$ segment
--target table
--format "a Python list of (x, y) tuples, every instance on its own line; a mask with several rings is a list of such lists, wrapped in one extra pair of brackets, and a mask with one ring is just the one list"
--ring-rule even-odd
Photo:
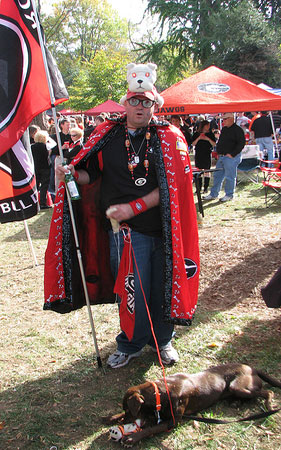
[(192, 171), (193, 177), (195, 185), (197, 198), (198, 202), (198, 209), (202, 216), (203, 218), (204, 216), (204, 212), (201, 194), (199, 182), (199, 178), (206, 173), (213, 172), (220, 170), (223, 170), (221, 169), (214, 168), (206, 169), (201, 169), (194, 167), (193, 166)]

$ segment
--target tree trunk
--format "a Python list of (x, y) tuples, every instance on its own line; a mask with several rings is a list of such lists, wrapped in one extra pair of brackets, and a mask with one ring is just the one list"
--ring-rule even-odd
[(49, 127), (48, 125), (46, 112), (44, 112), (40, 114), (33, 119), (30, 125), (36, 125), (40, 127), (40, 129), (48, 131)]

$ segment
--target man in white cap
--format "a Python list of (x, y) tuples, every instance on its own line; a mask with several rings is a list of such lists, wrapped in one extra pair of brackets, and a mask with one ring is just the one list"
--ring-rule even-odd
[(205, 196), (203, 200), (212, 200), (217, 198), (221, 189), (224, 179), (225, 181), (225, 195), (219, 201), (226, 202), (233, 199), (236, 184), (237, 168), (240, 163), (242, 158), (241, 153), (245, 145), (245, 137), (243, 129), (234, 123), (234, 113), (225, 113), (223, 116), (223, 128), (218, 142), (216, 146), (216, 151), (219, 157), (216, 166), (217, 171), (214, 172), (213, 186), (212, 187), (209, 195)]
[[(127, 92), (124, 102), (126, 114), (119, 118), (109, 119), (97, 127), (80, 153), (69, 167), (80, 186), (82, 199), (88, 199), (88, 205), (79, 212), (79, 219), (84, 225), (80, 233), (82, 241), (81, 246), (89, 257), (89, 264), (85, 264), (88, 280), (92, 303), (104, 303), (105, 291), (113, 290), (110, 277), (105, 278), (103, 274), (110, 266), (113, 277), (118, 280), (124, 252), (124, 229), (116, 232), (112, 227), (112, 218), (124, 227), (125, 223), (129, 226), (133, 253), (133, 283), (125, 276), (123, 285), (128, 292), (125, 314), (130, 314), (133, 321), (129, 331), (121, 317), (124, 305), (123, 298), (120, 307), (120, 323), (122, 331), (117, 335), (117, 349), (108, 359), (107, 363), (112, 368), (119, 368), (140, 355), (144, 346), (148, 345), (157, 350), (145, 303), (146, 299), (163, 364), (173, 364), (179, 360), (178, 353), (171, 343), (175, 324), (189, 325), (196, 307), (199, 271), (199, 261), (197, 224), (192, 189), (192, 174), (186, 142), (181, 132), (167, 122), (159, 122), (153, 115), (159, 96), (154, 86), (149, 92)], [(73, 287), (71, 299), (62, 297), (67, 288), (61, 293), (45, 294), (47, 301), (44, 309), (58, 310), (63, 303), (75, 309), (74, 301), (76, 293)], [(50, 270), (55, 255), (46, 253), (46, 270)], [(65, 167), (57, 168), (57, 176), (64, 182)], [(110, 264), (106, 259), (107, 251), (101, 247), (109, 241)], [(103, 222), (103, 230), (96, 225), (100, 215)], [(94, 202), (98, 195), (95, 187), (100, 182), (100, 198)], [(93, 237), (84, 244), (83, 237), (89, 233)], [(48, 271), (48, 279), (53, 279), (54, 273)], [(96, 190), (91, 198), (91, 186)], [(60, 301), (50, 301), (60, 296)]]

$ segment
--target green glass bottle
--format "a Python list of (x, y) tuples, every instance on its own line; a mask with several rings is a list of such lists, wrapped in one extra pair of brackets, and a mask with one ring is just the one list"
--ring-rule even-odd
[[(69, 193), (71, 198), (71, 200), (79, 200), (81, 197), (78, 188), (77, 184), (70, 170), (68, 170), (65, 174), (65, 182)], [(67, 167), (67, 166), (65, 163), (64, 165)]]

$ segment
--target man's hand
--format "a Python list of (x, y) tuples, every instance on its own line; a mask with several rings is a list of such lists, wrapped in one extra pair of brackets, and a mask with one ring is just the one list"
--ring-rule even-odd
[(65, 173), (69, 171), (70, 170), (73, 175), (74, 173), (74, 166), (71, 164), (67, 165), (69, 166), (64, 165), (66, 166), (58, 165), (56, 168), (56, 172), (55, 170), (57, 181), (60, 182), (65, 181)]
[(125, 203), (121, 204), (117, 204), (113, 205), (109, 208), (109, 215), (106, 211), (106, 214), (108, 218), (112, 218), (116, 220), (120, 223), (120, 222), (125, 221), (134, 217), (134, 213), (129, 203)]

